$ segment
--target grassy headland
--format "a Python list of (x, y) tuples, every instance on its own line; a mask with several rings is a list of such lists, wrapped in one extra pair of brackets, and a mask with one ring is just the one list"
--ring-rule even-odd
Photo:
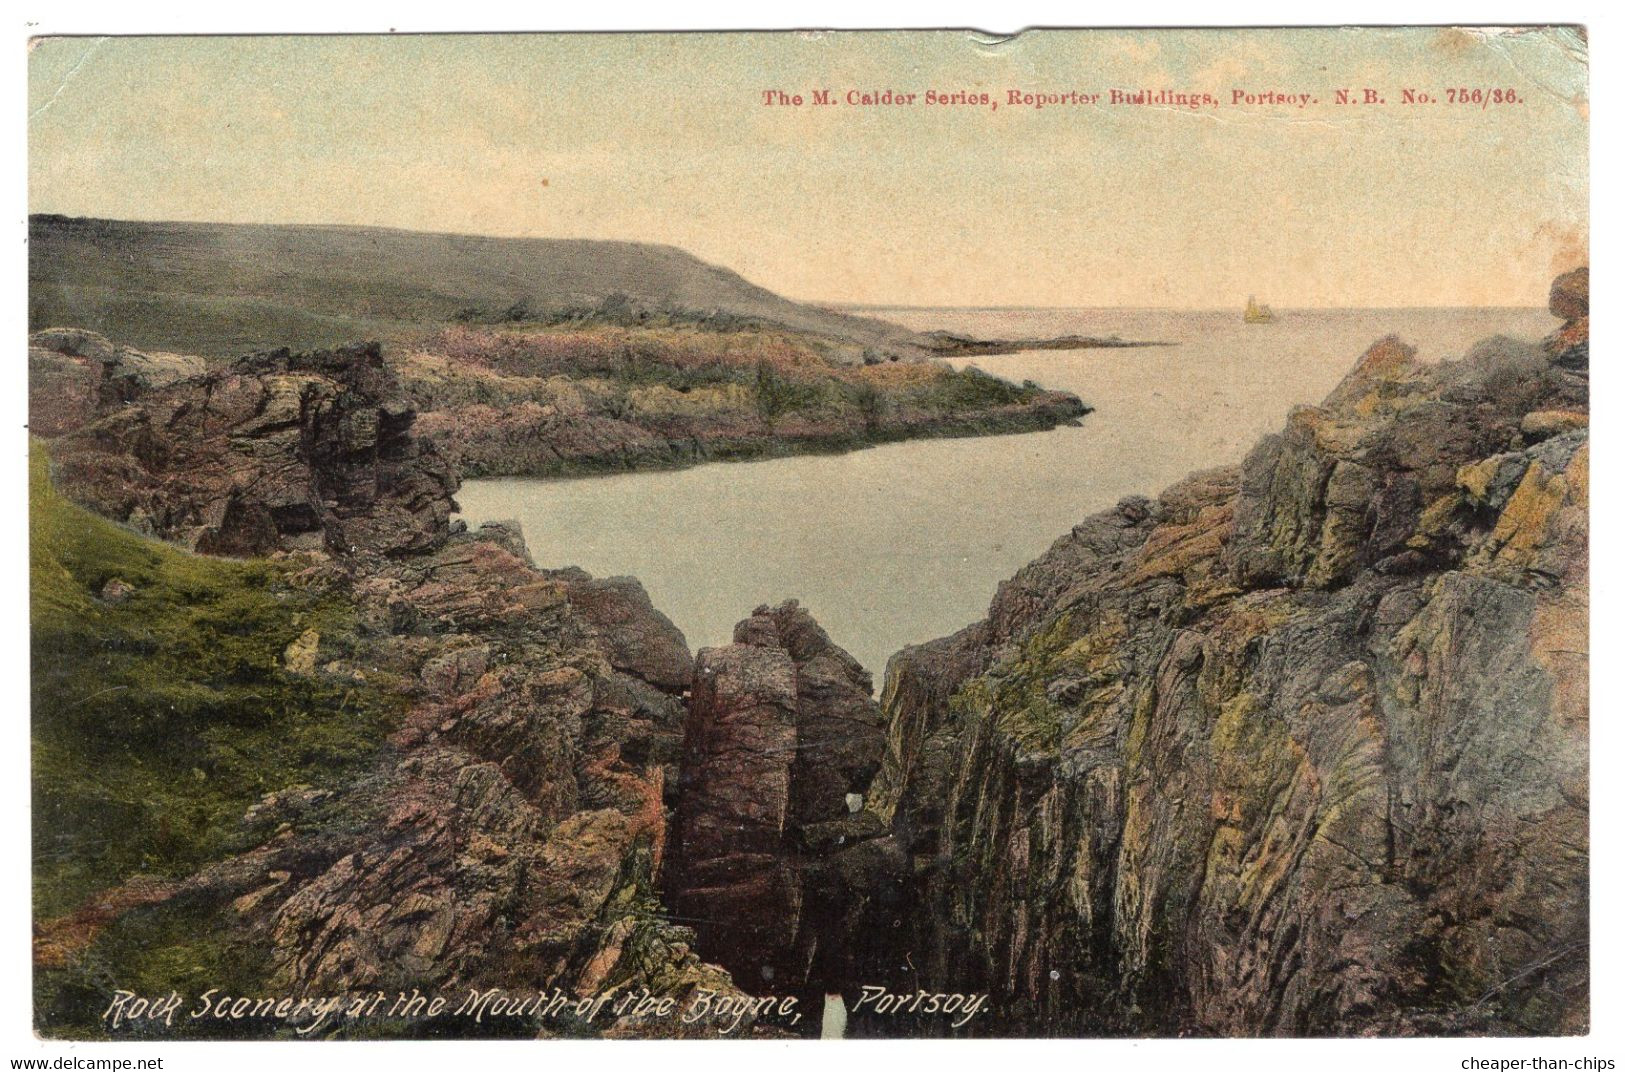
[(375, 337), (392, 348), (456, 319), (536, 321), (603, 306), (624, 311), (695, 310), (713, 321), (769, 323), (861, 350), (867, 347), (920, 356), (907, 329), (884, 321), (792, 301), (672, 246), (632, 242), (487, 237), (357, 227), (130, 221), (35, 215), (29, 221), (29, 315), (31, 328), (82, 327), (137, 348), (224, 358), (281, 346), (313, 350)]
[(890, 361), (875, 357), (853, 365), (831, 357), (818, 340), (764, 325), (714, 327), (666, 319), (652, 325), (579, 320), (544, 324), (446, 328), (392, 362), (421, 410), (419, 431), (439, 444), (467, 476), (507, 475), (562, 476), (605, 471), (675, 467), (705, 461), (842, 450), (921, 436), (976, 435), (1054, 427), (1088, 411), (1075, 397), (933, 362)]

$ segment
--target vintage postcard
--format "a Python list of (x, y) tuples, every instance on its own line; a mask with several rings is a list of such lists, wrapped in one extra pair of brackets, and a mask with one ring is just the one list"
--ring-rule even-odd
[(43, 1040), (774, 1039), (1575, 1036), (1590, 1032), (1588, 35), (1582, 26), (1103, 30), (36, 37), (28, 50), (28, 412), (31, 654), (32, 1026)]

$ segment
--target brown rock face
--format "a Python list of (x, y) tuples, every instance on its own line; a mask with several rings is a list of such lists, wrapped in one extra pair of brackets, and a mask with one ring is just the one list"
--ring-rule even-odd
[[(701, 989), (738, 997), (730, 978), (692, 951), (692, 933), (651, 910), (667, 835), (664, 770), (677, 756), (683, 721), (682, 701), (616, 663), (663, 665), (673, 658), (665, 619), (635, 620), (648, 598), (626, 578), (610, 586), (621, 603), (610, 632), (577, 609), (597, 607), (604, 588), (579, 570), (546, 574), (527, 562), (515, 531), (489, 525), (474, 533), (456, 533), (432, 552), (389, 558), (290, 555), (291, 582), (355, 604), (364, 629), (350, 666), (337, 665), (316, 633), (299, 638), (308, 673), (350, 675), (363, 664), (370, 679), (389, 681), (406, 711), (372, 770), (345, 785), (279, 788), (245, 812), (239, 833), (254, 846), (173, 883), (124, 886), (37, 930), (36, 962), (57, 967), (86, 947), (110, 918), (127, 912), (208, 911), (231, 929), (221, 940), (264, 959), (265, 991), (303, 996), (417, 987), (450, 995), (501, 987), (517, 994), (560, 989), (571, 998), (643, 988), (686, 1004)], [(590, 1024), (530, 1018), (489, 1022), (478, 1034), (534, 1035), (540, 1031), (717, 1035), (724, 1022), (626, 1021), (604, 1014)], [(646, 659), (629, 647), (628, 636), (657, 637), (659, 649)], [(733, 1034), (753, 1032), (749, 1017)]]
[(793, 930), (799, 907), (799, 889), (786, 859), (792, 761), (796, 745), (795, 665), (784, 651), (740, 644), (700, 651), (685, 736), (677, 817), (677, 842), (666, 880), (678, 916), (695, 924), (701, 949), (726, 948), (717, 958), (749, 982), (750, 969), (770, 964), (786, 930)]
[(788, 821), (795, 828), (842, 818), (852, 813), (847, 796), (864, 793), (879, 764), (881, 719), (869, 673), (848, 653), (836, 645), (810, 615), (793, 601), (770, 610), (762, 608), (735, 628), (735, 643), (781, 649), (791, 658), (795, 668), (796, 732)]
[(81, 329), (59, 328), (35, 332), (29, 339), (29, 429), (36, 436), (54, 437), (73, 430), (95, 419), (101, 409), (122, 403), (139, 392), (201, 374), (206, 367), (200, 358), (171, 354), (149, 354), (115, 344), (99, 334)]
[[(580, 995), (634, 980), (684, 993), (697, 984), (730, 991), (728, 980), (682, 948), (687, 934), (641, 913), (665, 848), (662, 754), (675, 753), (683, 716), (680, 702), (612, 664), (627, 651), (576, 611), (575, 590), (596, 584), (579, 570), (551, 577), (527, 563), (512, 532), (489, 526), (477, 533), (455, 535), (440, 549), (349, 580), (368, 620), (387, 624), (374, 645), (380, 664), (411, 682), (412, 708), (392, 741), (399, 759), (376, 778), (322, 804), (329, 813), (378, 817), (338, 839), (302, 823), (255, 852), (199, 875), (193, 884), (229, 895), (275, 885), (243, 915), (271, 943), (276, 984), (296, 992), (357, 988), (400, 978), (442, 987), (561, 987)], [(619, 586), (633, 606), (641, 593)]]
[(632, 577), (591, 578), (583, 571), (573, 568), (547, 573), (567, 583), (573, 609), (597, 629), (610, 650), (612, 664), (669, 693), (680, 693), (691, 687), (695, 663), (682, 632), (654, 606), (640, 583)]
[(1558, 277), (1554, 282), (1550, 293), (1549, 306), (1552, 314), (1565, 320), (1565, 324), (1547, 340), (1546, 348), (1564, 365), (1573, 368), (1584, 369), (1588, 367), (1589, 317), (1589, 268), (1582, 267)]
[(881, 713), (871, 696), (870, 676), (793, 601), (774, 608), (762, 607), (736, 627), (734, 644), (699, 652), (686, 725), (674, 844), (663, 881), (678, 916), (696, 927), (698, 950), (733, 971), (744, 987), (773, 992), (804, 984), (817, 972), (818, 942), (842, 943), (854, 936), (834, 932), (836, 908), (825, 904), (822, 861), (880, 830), (853, 811), (848, 795), (865, 793), (884, 749)]
[(143, 531), (210, 554), (248, 555), (295, 548), (396, 554), (434, 549), (447, 537), (457, 477), (431, 446), (409, 434), (415, 412), (400, 395), (376, 343), (304, 354), (279, 351), (243, 359), (226, 369), (154, 386), (122, 379), (120, 391), (101, 397), (96, 420), (60, 438), (53, 447), (57, 483), (74, 500)]
[(1589, 313), (1589, 269), (1586, 265), (1555, 278), (1550, 291), (1549, 306), (1553, 315), (1567, 321), (1587, 317)]
[[(899, 987), (988, 989), (996, 1012), (976, 1029), (989, 1033), (1085, 1035), (1565, 1034), (1585, 1031), (1588, 1013), (1587, 583), (1588, 399), (1583, 353), (1491, 340), (1462, 361), (1423, 365), (1397, 340), (1381, 340), (1322, 406), (1301, 408), (1237, 468), (1194, 475), (1154, 500), (1133, 499), (1085, 521), (1001, 588), (985, 622), (892, 658), (884, 698), (892, 732), (872, 802), (910, 857), (900, 928), (869, 918), (879, 948), (864, 977)], [(1583, 282), (1566, 281), (1553, 310), (1584, 318)]]

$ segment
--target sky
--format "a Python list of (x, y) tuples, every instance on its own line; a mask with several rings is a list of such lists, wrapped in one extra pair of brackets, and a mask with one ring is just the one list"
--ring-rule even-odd
[[(132, 219), (359, 224), (491, 235), (624, 239), (674, 244), (794, 299), (875, 304), (1232, 307), (1253, 293), (1277, 306), (1543, 305), (1552, 275), (1587, 260), (1587, 52), (1575, 30), (1346, 29), (1029, 32), (1004, 40), (963, 32), (49, 38), (34, 41), (29, 64), (30, 211)], [(1225, 106), (1009, 105), (1008, 92), (1108, 93), (1113, 89), (1213, 93)], [(1519, 103), (1481, 107), (1443, 103), (1448, 88), (1514, 89)], [(999, 106), (925, 106), (929, 91), (987, 93)], [(847, 92), (917, 93), (914, 106), (845, 104)], [(1235, 91), (1314, 96), (1314, 104), (1231, 103)], [(1385, 105), (1336, 105), (1334, 90), (1371, 88)], [(804, 96), (801, 107), (763, 104), (769, 88)], [(1440, 104), (1399, 104), (1404, 88), (1438, 97)], [(843, 103), (812, 105), (818, 87)]]

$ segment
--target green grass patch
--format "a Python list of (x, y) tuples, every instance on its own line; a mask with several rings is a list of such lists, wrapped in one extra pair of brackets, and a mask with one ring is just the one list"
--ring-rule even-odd
[(184, 1001), (172, 1024), (133, 1021), (120, 1026), (115, 1038), (156, 1040), (241, 1037), (274, 1038), (274, 1029), (264, 1025), (187, 1019), (197, 997), (210, 989), (236, 996), (265, 995), (269, 952), (264, 939), (240, 926), (229, 904), (214, 904), (184, 894), (164, 904), (132, 911), (112, 923), (87, 952), (65, 968), (35, 972), (35, 1028), (48, 1037), (64, 1039), (107, 1039), (111, 1033), (100, 1019), (117, 989), (127, 990), (153, 999), (177, 992)]
[(1043, 391), (1033, 384), (1016, 385), (972, 366), (964, 369), (946, 369), (948, 374), (933, 379), (917, 389), (913, 400), (924, 408), (945, 412), (964, 412), (1027, 403), (1037, 398)]
[[(201, 557), (149, 539), (70, 504), (52, 487), (46, 450), (36, 442), (30, 471), (34, 911), (43, 919), (70, 911), (92, 894), (136, 874), (179, 877), (214, 859), (250, 847), (254, 835), (238, 823), (245, 808), (266, 793), (298, 784), (331, 784), (375, 754), (400, 711), (400, 701), (376, 681), (360, 684), (339, 677), (291, 675), (281, 665), (286, 645), (310, 628), (322, 634), (321, 660), (353, 655), (353, 608), (343, 596), (310, 594), (292, 587), (275, 563)], [(134, 589), (121, 601), (102, 599), (103, 587), (116, 578)]]

